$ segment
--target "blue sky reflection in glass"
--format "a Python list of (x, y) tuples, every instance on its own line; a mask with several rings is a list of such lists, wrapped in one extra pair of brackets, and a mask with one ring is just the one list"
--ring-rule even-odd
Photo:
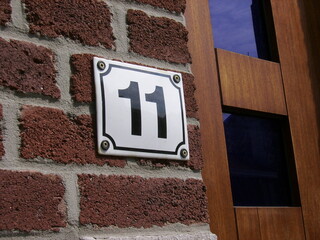
[(213, 29), (214, 42), (216, 48), (220, 48), (234, 52), (254, 57), (258, 57), (253, 24), (251, 7), (252, 3), (252, 0), (209, 0), (211, 16), (211, 21)]

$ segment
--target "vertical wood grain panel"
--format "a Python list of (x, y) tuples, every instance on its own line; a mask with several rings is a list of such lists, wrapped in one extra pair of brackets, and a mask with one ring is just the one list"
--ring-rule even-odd
[(223, 105), (228, 106), (252, 110), (285, 115), (287, 114), (285, 99), (283, 88), (280, 66), (278, 63), (268, 61), (247, 56), (220, 49), (217, 49), (217, 55), (220, 78)]
[(258, 208), (258, 212), (260, 224), (261, 240), (305, 240), (303, 222), (301, 212), (301, 208)]
[(317, 96), (318, 112), (318, 125), (320, 125), (320, 70), (319, 66), (320, 58), (320, 22), (319, 18), (320, 14), (320, 0), (304, 0), (303, 2), (305, 11), (303, 16), (304, 22), (304, 31), (307, 35), (306, 39), (308, 47), (308, 57), (311, 63), (312, 67), (313, 89), (313, 90)]
[(320, 129), (320, 69), (319, 65), (320, 61), (320, 17), (319, 19), (320, 13), (320, 0), (303, 0), (304, 8), (304, 12), (303, 19), (304, 26), (305, 40), (307, 44), (308, 50), (308, 56), (309, 62), (311, 69), (310, 74), (312, 78), (312, 87), (316, 104), (317, 104), (317, 116), (318, 126)]
[(239, 240), (261, 240), (260, 231), (260, 226), (258, 213), (258, 209), (256, 208), (235, 208), (236, 214), (237, 223), (238, 233)]
[(317, 97), (313, 88), (312, 82), (311, 63), (308, 54), (305, 40), (306, 40), (302, 22), (302, 0), (271, 0), (280, 59), (287, 104), (288, 115), (290, 124), (297, 171), (300, 194), (307, 239), (312, 240), (319, 239), (320, 233), (320, 193), (319, 189), (320, 183), (320, 175), (319, 124), (317, 117), (318, 106), (316, 104)]
[(235, 208), (237, 220), (237, 224), (239, 237), (239, 240), (305, 240), (303, 221), (300, 207), (258, 207), (256, 208), (240, 207)]
[(185, 13), (189, 35), (189, 49), (191, 53), (193, 63), (192, 66), (192, 71), (195, 77), (195, 81), (197, 90), (197, 99), (199, 107), (199, 112), (201, 128), (202, 151), (205, 164), (203, 171), (203, 176), (207, 189), (208, 203), (211, 225), (211, 231), (218, 235), (218, 239), (229, 240), (236, 240), (237, 236), (230, 181), (223, 125), (221, 104), (215, 54), (213, 44), (208, 1), (204, 0), (187, 0), (187, 8)]

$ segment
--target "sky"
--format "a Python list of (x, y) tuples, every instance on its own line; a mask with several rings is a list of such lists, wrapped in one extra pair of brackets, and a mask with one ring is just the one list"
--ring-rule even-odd
[(252, 0), (209, 0), (211, 15), (211, 21), (213, 28), (213, 34), (215, 47), (255, 57), (257, 57), (257, 53), (254, 34), (252, 19), (251, 8)]

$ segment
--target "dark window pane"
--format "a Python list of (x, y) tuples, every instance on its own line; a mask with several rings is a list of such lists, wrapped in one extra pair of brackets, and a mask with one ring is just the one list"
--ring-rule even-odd
[(298, 204), (297, 190), (294, 186), (295, 179), (294, 172), (294, 166), (288, 166), (294, 162), (289, 163), (286, 145), (284, 141), (284, 125), (286, 121), (276, 118), (262, 118), (238, 115), (234, 114), (224, 114), (224, 123), (229, 164), (234, 205), (237, 206), (292, 206)]
[(213, 28), (215, 47), (250, 56), (254, 57), (258, 57), (263, 59), (277, 61), (278, 59), (276, 46), (274, 36), (274, 30), (270, 5), (269, 0), (209, 0), (211, 16), (211, 20)]

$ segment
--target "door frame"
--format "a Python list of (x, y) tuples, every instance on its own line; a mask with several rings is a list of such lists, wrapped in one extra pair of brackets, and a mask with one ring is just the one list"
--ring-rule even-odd
[[(302, 213), (307, 240), (316, 239), (320, 234), (320, 174), (319, 111), (320, 107), (319, 98), (319, 92), (314, 89), (319, 83), (315, 73), (316, 69), (312, 67), (316, 61), (310, 54), (311, 46), (304, 39), (308, 39), (306, 29), (306, 14), (302, 0), (271, 0), (272, 9), (276, 34), (288, 116), (290, 126), (301, 201)], [(201, 128), (201, 138), (204, 163), (203, 178), (207, 188), (208, 206), (211, 223), (210, 227), (212, 232), (218, 235), (218, 238), (225, 240), (233, 240), (237, 239), (236, 217), (233, 205), (229, 172), (222, 117), (222, 104), (216, 53), (214, 47), (210, 18), (208, 0), (187, 0), (186, 17), (187, 28), (189, 32), (189, 48), (193, 62), (191, 68), (194, 75), (197, 92), (197, 98)], [(309, 13), (313, 10), (309, 8)]]

